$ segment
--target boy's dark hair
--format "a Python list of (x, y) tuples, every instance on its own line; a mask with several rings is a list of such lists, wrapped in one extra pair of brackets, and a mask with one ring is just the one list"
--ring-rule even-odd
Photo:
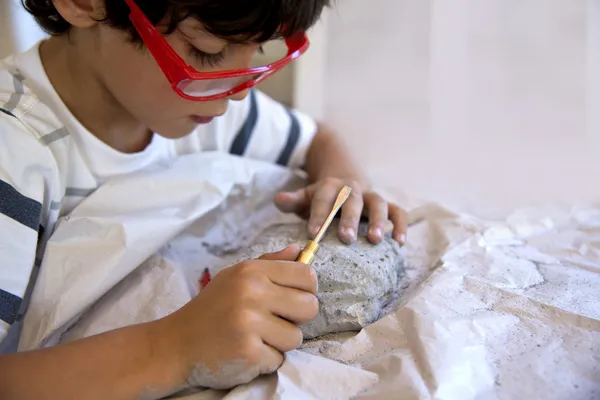
[[(250, 40), (264, 42), (279, 34), (286, 36), (301, 30), (305, 31), (317, 21), (325, 7), (329, 5), (330, 0), (136, 0), (136, 3), (154, 25), (165, 20), (168, 25), (167, 33), (172, 33), (180, 22), (188, 17), (199, 19), (211, 34), (226, 39), (234, 38), (241, 41)], [(71, 26), (57, 11), (52, 0), (21, 0), (26, 10), (33, 15), (41, 27), (50, 35), (60, 35), (68, 32)], [(140, 40), (128, 17), (130, 11), (124, 0), (105, 0), (105, 22), (114, 27), (128, 31), (135, 42)], [(285, 32), (279, 32), (282, 26), (286, 27)]]

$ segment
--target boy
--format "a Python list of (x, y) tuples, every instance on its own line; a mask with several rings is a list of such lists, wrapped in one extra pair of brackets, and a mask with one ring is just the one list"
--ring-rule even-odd
[[(357, 226), (364, 209), (369, 219), (369, 240), (380, 242), (385, 221), (391, 219), (397, 241), (405, 241), (405, 214), (370, 190), (334, 134), (300, 113), (289, 111), (261, 93), (249, 89), (304, 52), (308, 45), (303, 32), (317, 20), (328, 0), (23, 0), (25, 7), (53, 37), (25, 53), (6, 59), (0, 68), (0, 340), (16, 336), (14, 328), (28, 284), (33, 288), (36, 265), (58, 217), (69, 213), (84, 198), (111, 177), (131, 173), (182, 154), (210, 150), (220, 150), (306, 169), (312, 184), (296, 193), (279, 193), (274, 202), (283, 211), (306, 215), (313, 234), (324, 220), (340, 188), (347, 183), (355, 190), (342, 210), (339, 237), (348, 243), (356, 239)], [(117, 330), (66, 345), (36, 351), (0, 356), (0, 393), (2, 398), (101, 399), (160, 398), (192, 385), (226, 389), (277, 369), (283, 360), (282, 354), (298, 347), (303, 339), (297, 325), (309, 321), (317, 314), (316, 279), (313, 269), (294, 262), (300, 249), (294, 247), (242, 263), (221, 272), (199, 296), (177, 312), (161, 320)], [(289, 56), (269, 67), (249, 71), (250, 60), (261, 44), (277, 36), (288, 39)]]

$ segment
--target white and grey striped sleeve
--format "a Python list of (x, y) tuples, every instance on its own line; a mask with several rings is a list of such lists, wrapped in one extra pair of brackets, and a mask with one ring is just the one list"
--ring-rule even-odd
[(215, 135), (219, 136), (219, 148), (241, 156), (268, 161), (293, 168), (298, 168), (304, 165), (306, 154), (317, 129), (316, 122), (309, 117), (298, 111), (289, 109), (258, 90), (252, 90), (248, 96), (241, 102), (232, 102), (228, 111), (220, 123), (215, 124)]
[(19, 318), (19, 313), (35, 262), (38, 237), (44, 231), (42, 221), (45, 185), (43, 160), (47, 160), (48, 156), (43, 147), (29, 131), (9, 111), (0, 113), (0, 343), (5, 337), (9, 329)]

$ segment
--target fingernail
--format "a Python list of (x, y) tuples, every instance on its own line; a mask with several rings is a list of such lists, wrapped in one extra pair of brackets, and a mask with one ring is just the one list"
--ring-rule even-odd
[(346, 228), (345, 231), (346, 236), (351, 240), (355, 240), (356, 239), (356, 235), (354, 229), (352, 228)]
[(401, 234), (397, 236), (397, 239), (400, 244), (404, 245), (406, 242), (406, 234)]
[(374, 228), (370, 230), (370, 232), (371, 236), (375, 236), (376, 238), (381, 239), (382, 237), (382, 230), (379, 228)]

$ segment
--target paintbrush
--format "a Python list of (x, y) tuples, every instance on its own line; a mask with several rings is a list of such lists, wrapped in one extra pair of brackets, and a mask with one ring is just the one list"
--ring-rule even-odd
[(306, 246), (301, 252), (296, 261), (304, 264), (311, 265), (315, 258), (320, 247), (320, 243), (330, 225), (340, 209), (349, 197), (352, 190), (349, 186), (344, 186), (341, 191), (340, 191), (332, 209), (330, 213), (316, 235), (314, 239), (308, 242)]

